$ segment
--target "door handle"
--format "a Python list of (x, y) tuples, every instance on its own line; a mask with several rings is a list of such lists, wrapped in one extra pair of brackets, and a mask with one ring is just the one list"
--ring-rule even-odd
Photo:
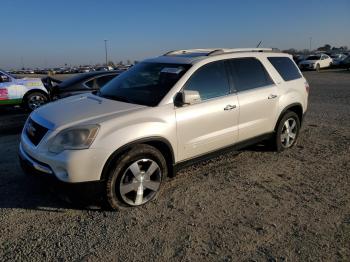
[(228, 105), (223, 109), (226, 111), (231, 110), (236, 108), (236, 105)]
[(272, 99), (277, 98), (277, 95), (271, 94), (268, 96), (268, 99)]

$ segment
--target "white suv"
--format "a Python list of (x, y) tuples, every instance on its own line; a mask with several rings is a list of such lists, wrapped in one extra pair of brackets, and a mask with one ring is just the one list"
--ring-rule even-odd
[(121, 206), (136, 206), (144, 204), (155, 197), (165, 177), (175, 174), (179, 168), (230, 149), (237, 149), (270, 137), (279, 152), (295, 144), (307, 105), (309, 87), (290, 55), (274, 52), (270, 49), (197, 49), (173, 51), (159, 57), (141, 62), (111, 81), (98, 92), (70, 97), (44, 106), (33, 112), (28, 119), (22, 133), (19, 153), (22, 165), (26, 171), (53, 175), (62, 181), (75, 183), (79, 182), (100, 181), (105, 184), (106, 199), (110, 206), (115, 209)]

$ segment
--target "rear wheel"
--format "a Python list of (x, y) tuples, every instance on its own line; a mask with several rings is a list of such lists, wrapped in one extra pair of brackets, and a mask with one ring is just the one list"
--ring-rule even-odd
[(106, 190), (107, 202), (112, 209), (117, 209), (124, 206), (139, 206), (147, 203), (156, 197), (160, 189), (162, 182), (167, 175), (167, 167), (166, 162), (162, 154), (155, 148), (151, 146), (143, 144), (141, 144), (132, 148), (123, 155), (116, 159), (106, 183)]
[(24, 107), (29, 110), (32, 111), (38, 108), (48, 102), (48, 97), (44, 94), (40, 92), (34, 92), (25, 96), (24, 101)]
[(299, 134), (300, 126), (300, 121), (298, 116), (295, 112), (289, 111), (287, 111), (280, 121), (277, 128), (276, 132), (275, 141), (276, 151), (280, 152), (293, 146), (296, 142)]

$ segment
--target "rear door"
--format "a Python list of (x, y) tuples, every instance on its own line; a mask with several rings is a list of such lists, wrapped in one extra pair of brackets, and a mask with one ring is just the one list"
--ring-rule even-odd
[(320, 62), (320, 67), (322, 68), (327, 67), (327, 62), (326, 58), (328, 58), (324, 55), (321, 55)]
[(230, 70), (233, 80), (234, 86), (238, 93), (239, 109), (239, 141), (243, 141), (254, 137), (272, 132), (274, 130), (278, 101), (278, 96), (277, 87), (270, 77), (263, 65), (257, 58), (248, 57), (246, 58), (238, 58), (230, 60)]
[(236, 93), (231, 93), (229, 81), (224, 61), (217, 61), (205, 65), (198, 69), (191, 77), (184, 86), (184, 90), (191, 90), (198, 91), (201, 97), (201, 102), (194, 104), (177, 108), (175, 109), (176, 113), (178, 146), (178, 157), (179, 161), (189, 159), (230, 145), (236, 142), (238, 134), (238, 102)]

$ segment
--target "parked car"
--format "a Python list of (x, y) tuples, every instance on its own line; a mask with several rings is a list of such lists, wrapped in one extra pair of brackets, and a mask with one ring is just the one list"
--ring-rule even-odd
[(42, 80), (46, 87), (49, 91), (51, 100), (55, 100), (66, 97), (79, 94), (88, 93), (98, 90), (121, 72), (117, 71), (108, 71), (106, 72), (100, 71), (98, 72), (92, 72), (80, 74), (77, 75), (62, 81), (57, 80), (51, 77), (46, 77), (42, 79)]
[(306, 56), (304, 55), (293, 55), (293, 59), (296, 64), (298, 64), (306, 58)]
[(39, 107), (48, 102), (49, 98), (48, 92), (42, 82), (40, 78), (18, 78), (10, 74), (3, 70), (0, 70), (0, 105), (21, 105), (25, 108), (30, 110), (34, 110)]
[(98, 71), (111, 71), (115, 69), (111, 66), (99, 66), (101, 67), (96, 67), (95, 70)]
[(337, 67), (340, 68), (344, 68), (348, 70), (350, 70), (350, 55), (348, 56), (344, 59), (338, 63)]
[(332, 66), (338, 66), (340, 62), (346, 58), (347, 56), (343, 54), (333, 54), (334, 55), (331, 55), (332, 60), (333, 60), (332, 62)]
[(21, 163), (26, 172), (42, 174), (48, 176), (52, 175), (62, 181), (72, 183), (99, 181), (104, 184), (106, 199), (111, 208), (116, 209), (122, 206), (140, 206), (152, 200), (157, 194), (166, 177), (175, 174), (179, 168), (232, 149), (237, 149), (265, 139), (270, 139), (277, 151), (283, 151), (295, 145), (304, 116), (307, 109), (309, 86), (294, 62), (291, 55), (273, 52), (269, 49), (196, 49), (173, 51), (153, 59), (149, 59), (137, 64), (105, 85), (99, 92), (69, 98), (49, 104), (33, 112), (28, 119), (22, 133), (19, 148)]
[(316, 70), (318, 71), (322, 68), (326, 68), (331, 66), (332, 62), (333, 62), (331, 57), (330, 57), (326, 54), (314, 54), (316, 55), (311, 55), (309, 56), (304, 60), (299, 63), (299, 68), (302, 69)]
[(79, 67), (78, 69), (78, 73), (87, 73), (95, 70), (91, 69), (93, 68), (87, 67)]

